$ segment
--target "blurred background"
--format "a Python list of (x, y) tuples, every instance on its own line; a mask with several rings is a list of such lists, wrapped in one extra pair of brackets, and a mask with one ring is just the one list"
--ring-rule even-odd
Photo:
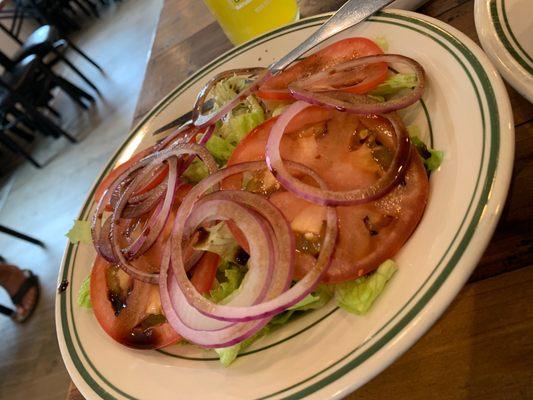
[[(43, 241), (47, 247), (42, 248), (0, 231), (0, 255), (9, 262), (32, 271), (39, 276), (41, 284), (41, 299), (34, 315), (25, 324), (18, 324), (0, 314), (0, 399), (63, 399), (66, 395), (69, 380), (58, 349), (54, 323), (54, 300), (58, 270), (66, 241), (65, 234), (71, 226), (93, 181), (111, 154), (126, 137), (130, 129), (163, 0), (125, 0), (121, 1), (79, 0), (0, 1), (0, 113), (0, 227), (12, 229)], [(0, 289), (0, 304), (12, 305), (7, 295)]]

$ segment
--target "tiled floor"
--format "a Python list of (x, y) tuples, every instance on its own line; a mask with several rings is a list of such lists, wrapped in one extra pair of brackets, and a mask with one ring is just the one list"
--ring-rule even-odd
[[(58, 269), (66, 241), (65, 235), (77, 213), (88, 190), (107, 159), (128, 133), (144, 73), (158, 17), (163, 0), (125, 0), (106, 10), (101, 18), (91, 23), (76, 42), (104, 67), (107, 73), (105, 77), (82, 60), (74, 60), (84, 70), (102, 91), (103, 97), (89, 114), (82, 114), (73, 107), (69, 115), (78, 115), (75, 119), (63, 123), (84, 138), (77, 146), (54, 141), (58, 153), (42, 171), (25, 164), (17, 169), (11, 190), (0, 210), (0, 224), (12, 227), (39, 238), (46, 243), (47, 249), (42, 249), (0, 234), (0, 253), (11, 262), (32, 270), (38, 274), (42, 283), (42, 297), (35, 316), (24, 325), (17, 325), (0, 316), (0, 399), (65, 399), (68, 377), (58, 349), (54, 324), (54, 299)], [(0, 303), (9, 303), (4, 293), (0, 293)]]

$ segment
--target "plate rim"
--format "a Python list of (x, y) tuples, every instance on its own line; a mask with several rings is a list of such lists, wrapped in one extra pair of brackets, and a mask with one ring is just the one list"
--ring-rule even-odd
[[(531, 102), (533, 102), (533, 61), (527, 61), (513, 46), (510, 42), (516, 42), (518, 48), (527, 56), (529, 56), (515, 38), (508, 20), (506, 13), (505, 0), (475, 0), (474, 15), (476, 31), (483, 49), (501, 74), (510, 85)], [(504, 29), (500, 21), (500, 8), (506, 29)], [(510, 37), (506, 34), (508, 29)]]
[[(158, 115), (160, 110), (165, 104), (173, 101), (176, 97), (180, 95), (180, 89), (184, 89), (192, 84), (204, 74), (208, 73), (212, 68), (216, 68), (219, 64), (240, 50), (244, 51), (250, 47), (252, 43), (261, 43), (267, 40), (279, 32), (288, 33), (300, 25), (307, 27), (314, 21), (323, 21), (331, 14), (323, 14), (304, 19), (292, 24), (261, 36), (236, 48), (232, 49), (218, 57), (214, 60), (207, 64), (190, 77), (185, 80), (167, 95), (138, 122), (128, 137), (117, 150), (100, 173), (96, 181), (88, 195), (82, 207), (80, 216), (91, 203), (91, 198), (97, 183), (115, 162), (116, 158), (120, 154), (131, 139), (135, 136), (142, 133), (142, 127), (150, 120)], [(475, 44), (462, 33), (447, 25), (439, 21), (427, 16), (414, 13), (395, 10), (390, 10), (379, 15), (403, 15), (409, 17), (414, 20), (432, 24), (442, 31), (446, 32), (451, 36), (459, 37), (464, 43), (465, 39), (469, 46), (465, 46), (469, 51), (472, 47), (480, 51)], [(60, 345), (61, 352), (69, 373), (78, 386), (80, 381), (85, 384), (81, 376), (77, 377), (78, 369), (73, 365), (70, 355), (64, 345), (64, 337), (59, 314), (60, 308), (60, 298), (66, 297), (57, 295), (56, 298), (56, 318), (57, 334)], [(393, 359), (401, 354), (428, 329), (453, 299), (462, 286), (463, 281), (458, 287), (454, 295), (449, 297), (449, 301), (442, 306), (440, 311), (434, 312), (433, 318), (425, 319), (426, 324), (419, 324), (418, 326), (420, 333), (411, 334), (412, 341), (393, 353)], [(504, 175), (501, 179), (504, 183), (500, 187), (500, 200), (504, 202), (510, 176), (509, 165), (507, 165), (507, 171), (503, 171)], [(73, 247), (68, 245), (64, 253), (58, 280), (61, 281), (65, 271), (68, 268), (67, 261), (68, 256), (67, 251)], [(507, 112), (506, 119), (512, 122), (508, 100), (505, 95), (505, 98), (500, 100), (504, 103), (502, 107), (498, 107), (498, 118), (502, 109)], [(359, 386), (369, 380), (373, 375), (367, 378), (364, 382), (346, 386), (341, 391), (336, 393), (335, 397), (339, 397), (345, 394), (349, 391), (353, 390), (354, 386)], [(495, 85), (500, 92), (503, 88), (503, 84), (496, 73), (492, 73), (489, 82)], [(488, 237), (481, 246), (483, 248), (477, 253), (481, 253), (492, 236), (492, 231), (497, 223), (493, 221), (489, 229)], [(482, 70), (488, 69), (491, 74), (491, 65), (484, 58), (480, 64)], [(392, 362), (391, 360), (375, 371), (374, 375), (378, 373)], [(479, 63), (480, 53), (473, 56)], [(473, 262), (470, 271), (468, 271), (467, 277), (475, 266), (475, 262)], [(514, 131), (511, 123), (510, 127), (511, 139)], [(509, 153), (512, 165), (512, 156), (513, 148), (511, 148)], [(494, 185), (496, 178), (493, 176), (490, 183)], [(429, 306), (427, 302), (422, 308), (422, 311)], [(410, 322), (408, 322), (400, 331), (409, 326)], [(501, 136), (501, 124), (497, 130)], [(496, 216), (496, 221), (501, 211), (501, 209)], [(421, 325), (426, 326), (420, 331)], [(480, 258), (480, 254), (474, 258)], [(448, 281), (446, 276), (444, 282)], [(327, 383), (325, 387), (329, 387)], [(82, 394), (86, 394), (84, 390)], [(454, 34), (445, 31), (450, 31)]]

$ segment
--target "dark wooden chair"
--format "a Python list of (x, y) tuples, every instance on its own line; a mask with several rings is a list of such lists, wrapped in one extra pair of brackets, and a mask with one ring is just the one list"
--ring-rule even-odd
[(24, 157), (36, 167), (41, 167), (37, 161), (16, 142), (12, 136), (15, 135), (27, 141), (34, 139), (31, 133), (35, 132), (56, 137), (62, 136), (75, 144), (76, 139), (43, 113), (44, 109), (48, 109), (53, 114), (59, 114), (48, 104), (52, 97), (52, 90), (58, 86), (84, 108), (88, 107), (84, 100), (94, 102), (94, 98), (64, 79), (53, 74), (34, 56), (30, 56), (15, 65), (6, 64), (7, 71), (0, 78), (0, 143), (9, 150)]
[(78, 53), (101, 72), (103, 72), (102, 68), (86, 54), (66, 39), (62, 39), (55, 28), (49, 25), (44, 25), (33, 32), (21, 45), (21, 46), (15, 54), (12, 60), (16, 63), (31, 55), (35, 55), (40, 58), (41, 62), (51, 68), (59, 62), (64, 62), (70, 68), (83, 80), (94, 89), (96, 93), (100, 94), (98, 88), (64, 55), (64, 51), (69, 47)]

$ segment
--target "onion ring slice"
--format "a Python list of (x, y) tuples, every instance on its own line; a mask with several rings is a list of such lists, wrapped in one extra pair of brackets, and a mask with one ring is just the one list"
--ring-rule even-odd
[(266, 147), (266, 162), (271, 172), (285, 188), (301, 198), (320, 205), (331, 206), (363, 204), (379, 198), (389, 192), (404, 174), (409, 160), (410, 152), (410, 144), (408, 135), (403, 125), (397, 116), (391, 114), (384, 116), (391, 122), (396, 134), (396, 151), (390, 166), (386, 172), (376, 183), (363, 189), (357, 189), (349, 191), (335, 191), (314, 187), (303, 182), (291, 175), (281, 157), (280, 150), (281, 139), (288, 124), (300, 112), (311, 106), (311, 104), (300, 101), (291, 104), (287, 109), (278, 119), (272, 128)]

